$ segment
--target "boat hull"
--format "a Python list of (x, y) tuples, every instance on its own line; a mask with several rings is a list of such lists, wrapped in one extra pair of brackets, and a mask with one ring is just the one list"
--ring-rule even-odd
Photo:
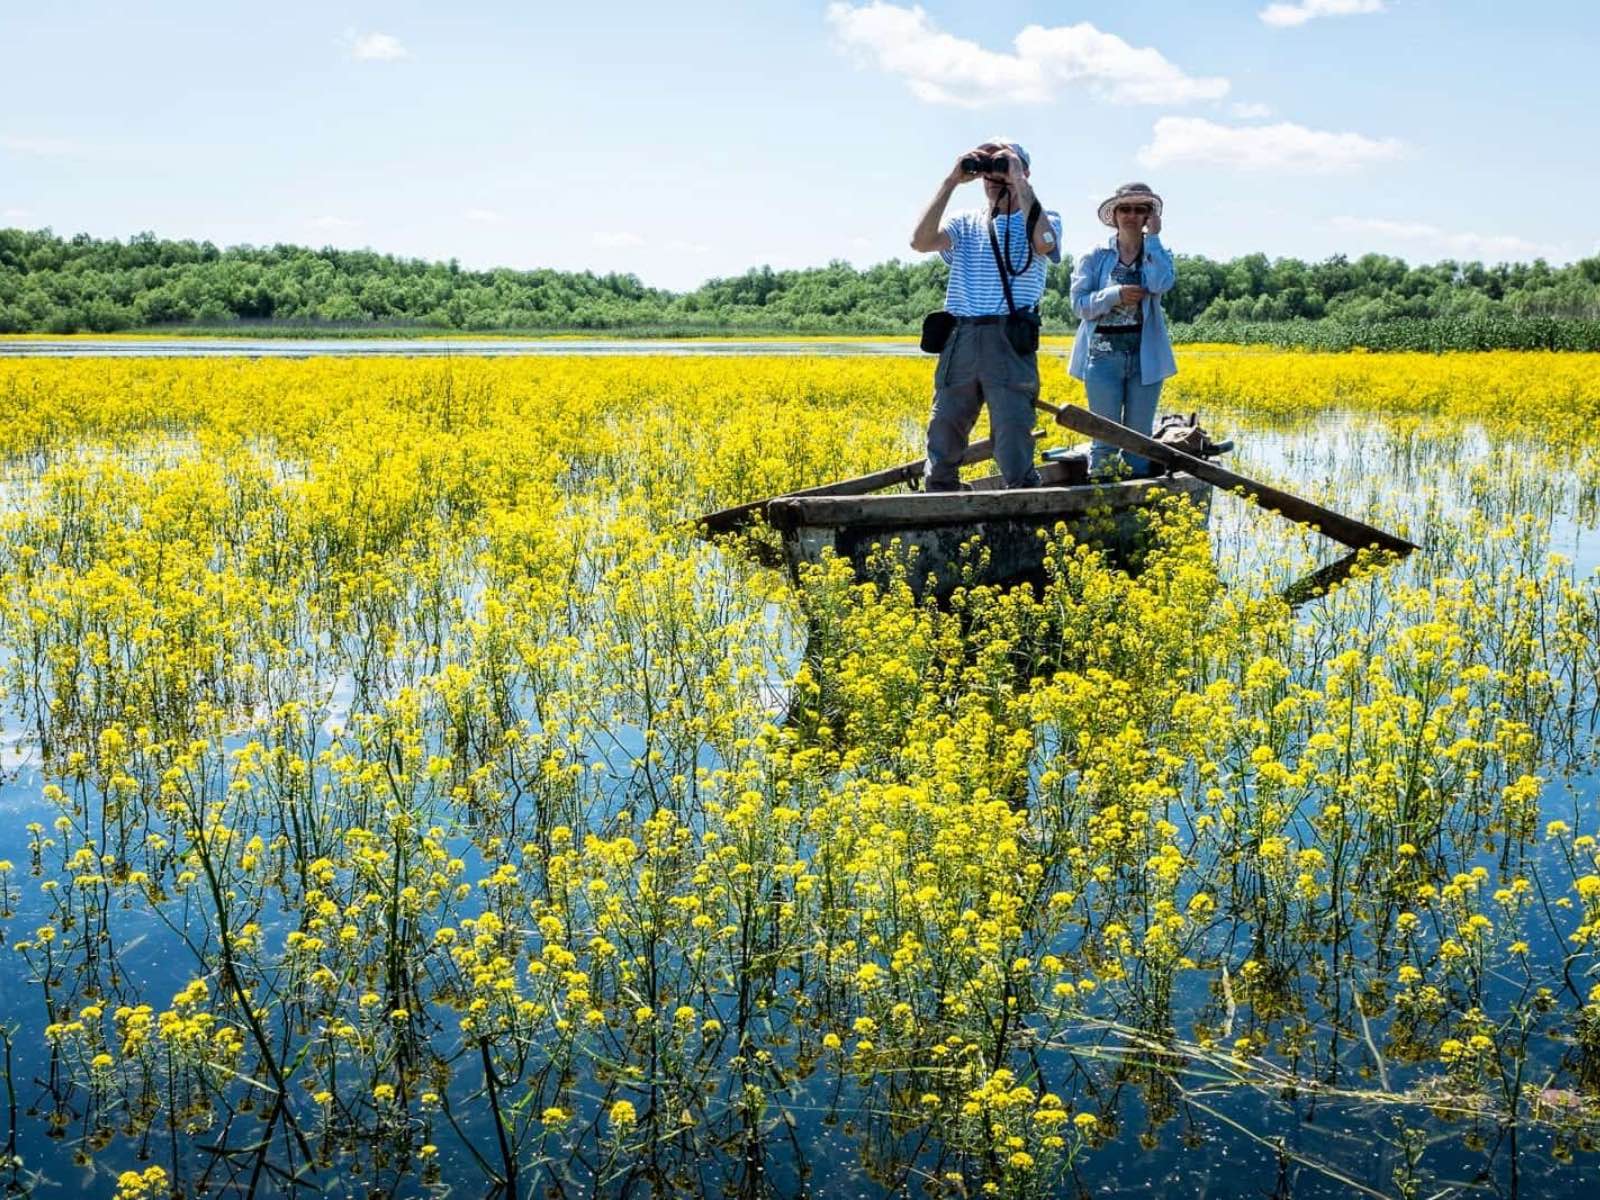
[(1124, 566), (1134, 561), (1147, 536), (1149, 507), (1170, 495), (1187, 495), (1196, 505), (1209, 509), (1210, 486), (1181, 473), (1169, 477), (1108, 483), (951, 493), (779, 498), (767, 504), (767, 521), (781, 536), (785, 561), (797, 581), (807, 567), (819, 564), (831, 554), (850, 562), (858, 581), (883, 580), (903, 569), (916, 594), (947, 598), (957, 587), (987, 584), (1003, 586), (1044, 581), (1047, 549), (1057, 526), (1063, 526), (1077, 540), (1095, 545)]

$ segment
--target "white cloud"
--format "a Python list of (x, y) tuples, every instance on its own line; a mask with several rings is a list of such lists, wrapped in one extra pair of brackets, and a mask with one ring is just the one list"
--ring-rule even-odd
[(1223, 97), (1230, 88), (1227, 79), (1191, 77), (1154, 49), (1134, 46), (1087, 23), (1059, 27), (1027, 26), (1013, 40), (1015, 53), (997, 52), (939, 30), (920, 6), (906, 7), (877, 1), (863, 5), (830, 3), (825, 16), (841, 46), (859, 58), (905, 80), (913, 95), (926, 102), (974, 108), (995, 104), (1044, 104), (1065, 87), (1084, 85), (1096, 96), (1114, 103), (1170, 104)]
[(312, 228), (327, 231), (347, 230), (356, 228), (361, 225), (361, 221), (332, 215), (323, 215), (311, 219), (308, 223)]
[(1386, 10), (1384, 0), (1300, 0), (1296, 3), (1272, 3), (1258, 12), (1259, 19), (1269, 25), (1282, 28), (1299, 26), (1319, 17), (1356, 15), (1380, 12)]
[(483, 208), (469, 208), (463, 213), (464, 219), (472, 223), (485, 224), (500, 224), (504, 219), (503, 215), (497, 211)]
[(645, 244), (645, 239), (640, 235), (634, 232), (623, 231), (595, 232), (592, 238), (594, 246), (605, 248), (616, 248), (637, 247)]
[(350, 31), (346, 36), (351, 56), (358, 61), (371, 61), (380, 62), (399, 61), (410, 57), (409, 52), (397, 38), (388, 34), (376, 32), (358, 35)]
[(667, 242), (665, 247), (668, 251), (693, 254), (703, 254), (709, 252), (711, 246), (683, 239), (674, 239)]
[(48, 157), (68, 157), (83, 153), (84, 147), (78, 143), (65, 139), (42, 137), (22, 137), (11, 135), (0, 135), (0, 148), (20, 154)]
[(1263, 119), (1271, 116), (1273, 111), (1271, 107), (1263, 103), (1243, 102), (1231, 104), (1230, 109), (1233, 116), (1242, 119)]
[(27, 209), (12, 207), (0, 211), (0, 219), (11, 221), (22, 221), (30, 219), (32, 215), (31, 211)]
[(1396, 221), (1387, 219), (1338, 216), (1327, 222), (1332, 229), (1342, 232), (1370, 235), (1402, 241), (1411, 241), (1438, 246), (1462, 257), (1494, 259), (1560, 258), (1560, 248), (1512, 235), (1451, 232), (1429, 223)]
[(1321, 131), (1286, 122), (1268, 125), (1230, 126), (1199, 118), (1162, 117), (1156, 122), (1153, 142), (1138, 151), (1138, 161), (1150, 167), (1181, 163), (1203, 163), (1252, 170), (1271, 170), (1315, 174), (1336, 173), (1399, 158), (1405, 147), (1394, 138), (1372, 139), (1360, 134)]

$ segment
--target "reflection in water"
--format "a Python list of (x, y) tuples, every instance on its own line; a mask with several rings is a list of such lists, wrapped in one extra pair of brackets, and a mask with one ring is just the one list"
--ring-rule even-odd
[(1360, 551), (1353, 551), (1304, 575), (1283, 589), (1280, 597), (1294, 609), (1326, 594), (1339, 584), (1350, 578), (1362, 558)]
[[(1063, 544), (1043, 592), (975, 593), (943, 610), (917, 605), (903, 586), (861, 594), (824, 570), (802, 596), (698, 544), (575, 518), (554, 537), (519, 532), (515, 570), (489, 566), (436, 514), (352, 571), (334, 529), (275, 527), (277, 466), (243, 455), (225, 479), (173, 465), (114, 479), (80, 462), (21, 489), (5, 549), (9, 699), (11, 780), (0, 841), (11, 953), (0, 990), (18, 1030), (6, 1044), (11, 1184), (83, 1178), (99, 1194), (345, 1192), (590, 1195), (982, 1194), (1420, 1196), (1471, 1190), (1576, 1197), (1598, 1117), (1600, 1021), (1589, 941), (1600, 934), (1594, 855), (1597, 588), (1592, 499), (1529, 450), (1469, 429), (1425, 439), (1355, 420), (1241, 433), (1241, 470), (1301, 487), (1425, 544), (1402, 565), (1332, 562), (1314, 534), (1219, 496), (1208, 536), (1174, 512), (1144, 573), (1132, 580)], [(100, 565), (150, 553), (127, 532), (159, 519), (172, 536), (162, 570), (186, 570), (178, 541), (212, 547), (153, 625), (137, 588), (97, 591), (82, 583)]]

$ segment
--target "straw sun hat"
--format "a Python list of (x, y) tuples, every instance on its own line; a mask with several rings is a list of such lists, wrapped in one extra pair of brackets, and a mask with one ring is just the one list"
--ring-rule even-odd
[(1147, 184), (1140, 182), (1131, 182), (1118, 187), (1113, 195), (1101, 203), (1098, 209), (1098, 217), (1103, 224), (1115, 228), (1114, 208), (1121, 202), (1128, 200), (1147, 202), (1153, 206), (1154, 213), (1159, 216), (1163, 210), (1163, 199), (1151, 190)]

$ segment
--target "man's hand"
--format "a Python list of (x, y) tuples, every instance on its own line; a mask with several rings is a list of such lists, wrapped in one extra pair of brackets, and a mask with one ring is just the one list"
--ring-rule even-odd
[(1159, 235), (1162, 228), (1162, 219), (1159, 210), (1153, 208), (1145, 223), (1144, 232), (1148, 235)]
[(950, 251), (952, 243), (948, 233), (941, 228), (943, 214), (956, 187), (977, 178), (979, 173), (966, 171), (961, 161), (981, 151), (973, 150), (959, 157), (915, 227), (910, 239), (910, 247), (918, 253)]
[[(1019, 161), (1013, 158), (1008, 161), (1011, 169), (1007, 176), (1007, 184), (1019, 211), (1025, 214), (1030, 211), (1036, 200), (1036, 195)], [(1040, 221), (1040, 228), (1048, 229), (1048, 222)]]
[(976, 148), (960, 155), (947, 178), (947, 182), (953, 185), (959, 185), (970, 182), (979, 177), (979, 173), (967, 171), (962, 164), (967, 159), (973, 157), (982, 157), (984, 152)]
[(1123, 285), (1120, 289), (1120, 303), (1129, 304), (1141, 302), (1148, 293), (1141, 285)]
[(1025, 196), (1031, 201), (1032, 191), (1021, 160), (1010, 150), (1005, 150), (998, 157), (1003, 157), (1006, 166), (1005, 181), (1012, 193), (1020, 198)]

